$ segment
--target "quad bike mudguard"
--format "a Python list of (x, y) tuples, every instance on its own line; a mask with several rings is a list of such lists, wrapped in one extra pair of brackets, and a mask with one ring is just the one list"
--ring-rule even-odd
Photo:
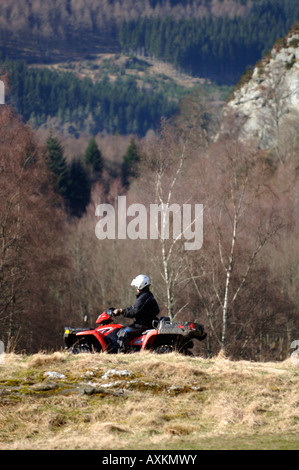
[(64, 341), (67, 348), (68, 348), (81, 341), (85, 339), (90, 343), (96, 345), (98, 350), (102, 348), (103, 351), (106, 351), (107, 345), (104, 339), (102, 334), (94, 329), (90, 329), (74, 328), (66, 327), (64, 333)]
[(87, 337), (92, 340), (95, 339), (94, 343), (97, 344), (99, 343), (101, 346), (103, 351), (105, 351), (107, 349), (107, 345), (103, 337), (102, 333), (98, 332), (98, 331), (94, 329), (92, 330), (78, 332), (76, 336), (79, 338), (82, 337), (86, 338)]
[(142, 345), (141, 349), (147, 349), (151, 347), (152, 346), (155, 339), (158, 334), (158, 330), (149, 330), (146, 334), (146, 335), (142, 343)]

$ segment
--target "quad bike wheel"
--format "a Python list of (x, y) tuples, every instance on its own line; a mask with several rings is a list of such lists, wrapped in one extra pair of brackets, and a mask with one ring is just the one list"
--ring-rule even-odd
[(87, 353), (92, 353), (99, 352), (99, 348), (94, 345), (93, 342), (88, 339), (84, 338), (83, 338), (78, 341), (70, 348), (72, 353), (74, 354)]
[(174, 351), (174, 349), (172, 345), (163, 345), (159, 346), (154, 349), (154, 353), (159, 354), (166, 354), (170, 353)]
[(159, 354), (166, 354), (174, 352), (177, 352), (181, 354), (191, 356), (193, 355), (191, 351), (190, 350), (193, 346), (193, 342), (189, 341), (187, 343), (183, 344), (180, 342), (175, 342), (168, 344), (162, 344), (154, 348), (154, 353)]

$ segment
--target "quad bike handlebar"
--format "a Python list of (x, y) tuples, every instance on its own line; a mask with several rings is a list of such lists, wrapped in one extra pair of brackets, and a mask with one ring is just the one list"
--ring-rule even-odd
[(107, 315), (108, 315), (113, 318), (117, 316), (117, 315), (114, 314), (114, 310), (117, 310), (113, 307), (111, 307), (106, 311)]

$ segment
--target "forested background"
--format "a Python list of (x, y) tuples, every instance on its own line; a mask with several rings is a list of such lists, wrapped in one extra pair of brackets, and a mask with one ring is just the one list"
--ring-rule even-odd
[(122, 50), (151, 54), (193, 74), (212, 79), (220, 83), (235, 83), (247, 67), (252, 67), (262, 55), (269, 51), (277, 38), (282, 36), (294, 24), (294, 18), (298, 18), (299, 6), (297, 2), (278, 0), (273, 1), (253, 2), (253, 6), (245, 16), (241, 15), (232, 18), (225, 15), (217, 17), (189, 18), (184, 17), (179, 19), (169, 16), (163, 18), (159, 17), (142, 17), (128, 21), (124, 21), (121, 25), (119, 37)]
[(93, 134), (104, 130), (110, 133), (128, 134), (133, 133), (142, 136), (151, 128), (156, 128), (159, 123), (161, 116), (170, 116), (179, 109), (177, 103), (171, 102), (161, 93), (152, 94), (138, 88), (135, 78), (119, 79), (112, 84), (107, 77), (94, 83), (88, 78), (81, 80), (71, 73), (61, 73), (38, 68), (28, 68), (24, 62), (14, 62), (10, 61), (5, 63), (10, 77), (12, 96), (11, 100), (22, 115), (27, 120), (31, 119), (36, 126), (45, 122), (48, 117), (56, 117), (62, 122), (75, 122), (79, 130), (86, 129), (86, 121), (89, 120), (88, 131)]
[(277, 37), (283, 37), (298, 17), (299, 9), (298, 2), (291, 0), (207, 0), (165, 1), (109, 0), (82, 2), (78, 0), (49, 1), (45, 4), (40, 0), (23, 0), (4, 0), (0, 6), (0, 40), (2, 57), (26, 58), (26, 60), (46, 62), (72, 58), (84, 54), (89, 57), (98, 52), (118, 52), (131, 51), (153, 55), (187, 71), (223, 83), (234, 83), (244, 71), (247, 66), (253, 66), (263, 53), (270, 49)]
[(49, 2), (45, 5), (38, 0), (32, 2), (15, 0), (0, 3), (0, 39), (2, 68), (9, 71), (11, 95), (10, 101), (21, 114), (35, 126), (43, 125), (48, 118), (57, 117), (60, 123), (70, 122), (74, 123), (74, 133), (83, 130), (93, 134), (103, 130), (112, 133), (145, 135), (148, 129), (156, 129), (162, 115), (168, 117), (179, 111), (178, 98), (170, 99), (166, 89), (148, 89), (148, 83), (138, 84), (138, 76), (129, 76), (122, 70), (118, 70), (116, 82), (109, 79), (109, 70), (95, 81), (85, 77), (80, 80), (75, 73), (58, 73), (54, 70), (29, 66), (33, 64), (81, 59), (92, 60), (100, 52), (127, 53), (139, 58), (136, 68), (146, 67), (141, 58), (154, 58), (173, 65), (178, 70), (209, 80), (218, 85), (234, 85), (246, 70), (250, 68), (268, 52), (278, 37), (283, 37), (299, 16), (299, 3), (291, 0), (264, 0), (248, 1), (216, 0), (176, 2), (132, 1), (90, 1), (86, 5), (78, 1)]
[[(291, 122), (287, 134), (280, 132), (277, 148), (263, 149), (240, 141), (236, 124), (232, 121), (226, 134), (215, 142), (221, 121), (221, 107), (231, 88), (273, 45), (277, 38), (286, 35), (299, 16), (299, 4), (291, 0), (101, 0), (49, 0), (3, 0), (0, 5), (0, 41), (2, 78), (6, 86), (6, 106), (0, 105), (0, 246), (0, 323), (0, 337), (8, 350), (31, 352), (62, 347), (63, 325), (81, 326), (84, 316), (88, 315), (91, 327), (99, 313), (109, 306), (129, 306), (135, 298), (129, 286), (131, 279), (142, 271), (149, 275), (162, 312), (174, 319), (197, 320), (205, 325), (209, 335), (201, 354), (215, 354), (221, 349), (232, 357), (259, 360), (279, 360), (289, 356), (291, 341), (299, 335), (298, 314), (299, 303), (298, 184), (299, 150), (297, 121)], [(127, 205), (136, 202), (146, 205), (157, 202), (204, 204), (204, 244), (200, 251), (186, 252), (182, 240), (98, 240), (95, 235), (95, 206), (103, 201), (116, 205), (118, 195), (127, 195)], [(150, 62), (171, 65), (178, 75), (176, 81), (162, 74), (154, 78), (149, 72)], [(75, 61), (88, 64), (89, 77), (74, 69)], [(105, 64), (97, 61), (99, 54), (108, 54)], [(188, 87), (182, 79), (183, 74), (188, 74)]]

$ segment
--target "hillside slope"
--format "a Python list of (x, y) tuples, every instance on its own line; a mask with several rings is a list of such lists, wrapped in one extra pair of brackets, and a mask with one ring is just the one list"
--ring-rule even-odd
[(31, 356), (7, 354), (0, 368), (0, 449), (86, 449), (159, 450), (242, 449), (295, 449), (299, 447), (298, 366), (290, 360), (280, 363), (233, 362), (220, 358), (208, 359), (182, 357), (174, 354), (160, 356), (147, 353), (128, 355), (85, 355), (75, 356), (58, 352), (53, 354), (38, 354)]
[(176, 67), (200, 77), (211, 79), (222, 84), (234, 84), (247, 66), (252, 66), (271, 46), (277, 37), (285, 35), (293, 23), (299, 19), (299, 4), (291, 0), (145, 0), (94, 0), (87, 2), (80, 0), (50, 0), (46, 2), (39, 0), (2, 0), (0, 6), (0, 58), (23, 59), (29, 62), (51, 63), (73, 59), (91, 58), (96, 53), (142, 52), (170, 63)]

